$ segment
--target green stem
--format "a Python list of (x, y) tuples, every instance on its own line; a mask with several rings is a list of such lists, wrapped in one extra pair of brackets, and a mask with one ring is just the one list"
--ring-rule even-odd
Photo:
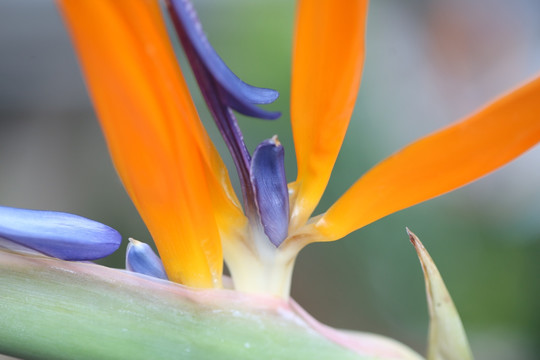
[[(384, 340), (374, 351), (368, 346), (365, 351), (361, 348), (368, 340), (359, 334), (352, 340), (345, 336), (335, 331), (330, 338), (321, 332), (309, 321), (292, 308), (288, 302), (273, 298), (247, 295), (229, 290), (193, 290), (170, 282), (154, 280), (133, 274), (92, 264), (68, 262), (50, 258), (23, 255), (0, 251), (0, 353), (27, 359), (286, 359), (374, 359), (376, 354), (395, 354), (398, 350), (407, 355), (402, 358), (418, 359), (412, 352), (390, 340)], [(344, 344), (356, 342), (360, 350)]]

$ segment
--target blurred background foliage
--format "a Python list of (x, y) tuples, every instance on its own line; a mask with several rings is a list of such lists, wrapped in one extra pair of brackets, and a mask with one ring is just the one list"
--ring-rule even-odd
[[(380, 333), (397, 338), (423, 352), (428, 324), (421, 268), (404, 231), (408, 225), (422, 240), (436, 262), (460, 312), (478, 359), (536, 359), (540, 351), (540, 147), (535, 148), (503, 169), (462, 189), (383, 219), (337, 242), (311, 245), (302, 252), (297, 262), (293, 283), (293, 297), (319, 320), (332, 326)], [(362, 174), (379, 161), (415, 139), (449, 124), (540, 72), (540, 3), (536, 0), (408, 0), (376, 0), (370, 5), (367, 35), (367, 53), (362, 86), (348, 132), (329, 186), (316, 213), (324, 211)], [(11, 206), (64, 211), (78, 214), (112, 225), (125, 236), (150, 241), (148, 233), (115, 174), (90, 103), (68, 37), (52, 0), (1, 0), (0, 15), (0, 203)], [(248, 146), (252, 151), (258, 142), (277, 133), (286, 150), (288, 178), (294, 180), (296, 171), (288, 107), (294, 0), (194, 0), (194, 4), (216, 50), (242, 79), (255, 85), (279, 89), (282, 97), (270, 108), (282, 110), (283, 116), (274, 123), (238, 117)], [(182, 66), (190, 83), (198, 109), (228, 164), (232, 164), (180, 54)], [(123, 267), (123, 249), (102, 263), (112, 266)]]

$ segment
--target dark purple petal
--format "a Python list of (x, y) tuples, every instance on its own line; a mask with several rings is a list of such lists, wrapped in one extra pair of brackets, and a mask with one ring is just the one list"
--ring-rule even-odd
[(227, 104), (226, 98), (227, 94), (207, 69), (195, 50), (191, 42), (183, 29), (183, 26), (178, 17), (173, 16), (172, 19), (177, 32), (203, 96), (219, 130), (223, 137), (228, 148), (233, 158), (240, 180), (243, 196), (245, 210), (248, 215), (255, 212), (254, 195), (250, 180), (249, 170), (251, 158), (243, 140), (242, 134), (238, 126), (235, 116)]
[(0, 237), (40, 252), (50, 256), (65, 260), (95, 260), (109, 255), (119, 248), (121, 241), (121, 235), (115, 230), (98, 222), (72, 214), (49, 211), (42, 211), (22, 209), (0, 206)]
[(289, 219), (289, 201), (287, 183), (284, 167), (284, 149), (275, 136), (260, 143), (254, 152), (251, 164), (251, 180), (254, 187), (256, 202), (258, 208), (259, 214), (265, 233), (273, 244), (277, 247), (286, 239), (288, 231)]
[(154, 277), (166, 280), (168, 279), (161, 260), (154, 252), (151, 247), (147, 244), (133, 239), (129, 239), (130, 243), (128, 245), (126, 253), (126, 269), (130, 271)]
[(281, 116), (281, 112), (273, 112), (262, 109), (250, 103), (244, 102), (239, 101), (229, 93), (226, 93), (226, 101), (228, 106), (242, 114), (247, 116), (254, 117), (267, 120), (275, 120)]
[(209, 42), (203, 30), (200, 22), (193, 6), (189, 0), (167, 0), (168, 8), (180, 37), (185, 36), (191, 45), (193, 49), (204, 66), (219, 85), (228, 94), (225, 98), (228, 106), (245, 115), (266, 119), (275, 119), (280, 116), (280, 112), (271, 112), (258, 108), (251, 104), (268, 104), (276, 100), (280, 94), (277, 91), (270, 89), (254, 87), (244, 82), (235, 75), (227, 66), (215, 51)]

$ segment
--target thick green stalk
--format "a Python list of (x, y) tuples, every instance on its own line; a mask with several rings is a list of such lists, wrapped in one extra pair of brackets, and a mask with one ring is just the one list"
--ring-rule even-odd
[(420, 359), (418, 355), (393, 340), (367, 334), (351, 334), (326, 328), (304, 313), (294, 303), (225, 290), (195, 291), (169, 282), (157, 281), (129, 273), (92, 264), (68, 262), (50, 258), (22, 255), (0, 250), (0, 353), (28, 359), (283, 359)]

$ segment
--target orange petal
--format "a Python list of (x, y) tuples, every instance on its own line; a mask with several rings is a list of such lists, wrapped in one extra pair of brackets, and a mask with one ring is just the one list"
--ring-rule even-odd
[(298, 0), (292, 74), (291, 105), (291, 116), (298, 167), (298, 178), (291, 188), (296, 192), (292, 197), (296, 199), (291, 216), (292, 227), (300, 225), (311, 215), (325, 189), (344, 137), (355, 103), (360, 82), (364, 57), (364, 40), (368, 0), (341, 1), (331, 0)]
[[(59, 3), (75, 44), (91, 95), (115, 165), (126, 189), (140, 213), (155, 241), (170, 279), (190, 286), (211, 287), (219, 284), (222, 270), (222, 251), (214, 211), (236, 209), (234, 196), (226, 193), (230, 185), (223, 165), (201, 124), (169, 42), (158, 1), (106, 0), (61, 0)], [(213, 202), (209, 191), (215, 192), (220, 189), (217, 199), (229, 199), (226, 201)]]
[(328, 211), (316, 224), (316, 228), (329, 240), (339, 239), (351, 232), (392, 213), (448, 192), (473, 181), (506, 164), (533, 146), (540, 141), (540, 77), (499, 99), (474, 115), (415, 142), (378, 164), (356, 182)]

